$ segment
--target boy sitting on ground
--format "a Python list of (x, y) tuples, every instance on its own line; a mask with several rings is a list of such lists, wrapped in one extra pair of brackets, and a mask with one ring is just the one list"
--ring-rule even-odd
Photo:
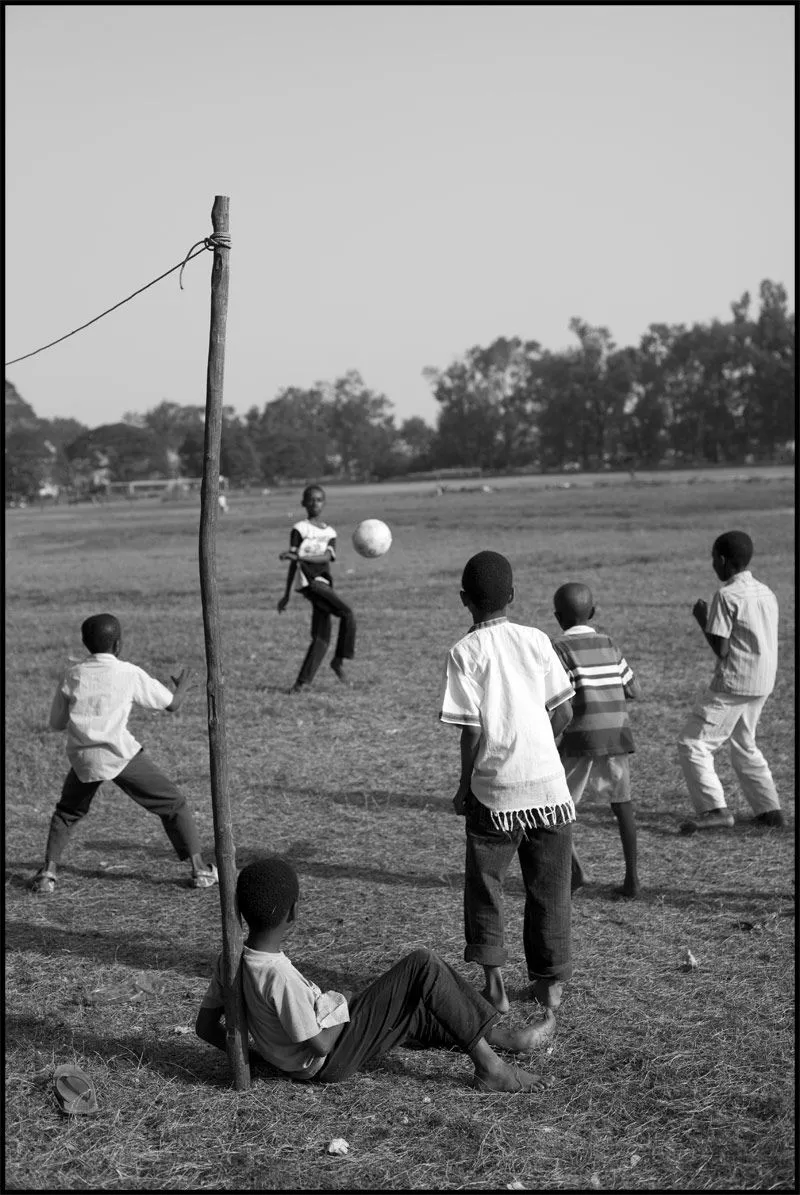
[[(517, 1054), (530, 1052), (552, 1036), (556, 1021), (550, 1012), (540, 1024), (519, 1029), (497, 1027), (498, 1011), (434, 953), (424, 948), (412, 951), (359, 995), (349, 999), (336, 991), (323, 992), (294, 967), (282, 947), (296, 926), (299, 880), (289, 861), (273, 855), (244, 866), (237, 880), (237, 906), (249, 929), (241, 962), (243, 995), (249, 1033), (261, 1058), (294, 1080), (330, 1083), (344, 1080), (394, 1047), (405, 1044), (433, 1048), (459, 1048), (470, 1056), (475, 1070), (473, 1085), (481, 1091), (518, 1092), (544, 1088), (544, 1078), (502, 1061), (492, 1046)], [(220, 1023), (224, 1013), (221, 954), (196, 1019), (196, 1033), (203, 1041), (224, 1050), (227, 1036)]]

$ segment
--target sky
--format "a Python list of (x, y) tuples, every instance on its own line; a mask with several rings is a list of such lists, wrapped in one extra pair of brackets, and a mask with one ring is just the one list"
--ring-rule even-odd
[[(90, 320), (183, 260), (192, 245), (210, 234), (214, 196), (229, 196), (231, 246), (223, 401), (242, 414), (274, 399), (283, 388), (334, 380), (351, 369), (391, 402), (396, 424), (418, 415), (434, 426), (439, 410), (423, 368), (444, 369), (472, 347), (515, 335), (556, 351), (577, 343), (568, 328), (573, 316), (609, 328), (617, 345), (635, 345), (651, 323), (690, 323), (729, 318), (731, 303), (769, 277), (794, 295), (795, 228), (794, 7), (790, 5), (398, 5), (10, 5), (5, 5), (6, 263), (6, 361), (31, 352)], [(205, 406), (212, 254), (202, 253), (185, 267), (181, 291), (176, 272), (65, 342), (6, 368), (6, 377), (41, 418), (70, 417), (94, 428), (167, 401)]]

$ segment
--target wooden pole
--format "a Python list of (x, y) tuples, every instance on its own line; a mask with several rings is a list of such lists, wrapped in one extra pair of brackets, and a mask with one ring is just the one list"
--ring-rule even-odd
[(246, 1020), (240, 981), (242, 934), (235, 903), (236, 861), (228, 789), (228, 773), (225, 728), (224, 682), (216, 573), (216, 526), (218, 517), (223, 384), (229, 277), (229, 197), (216, 195), (212, 211), (214, 251), (211, 281), (211, 306), (199, 551), (200, 577), (206, 648), (208, 719), (212, 807), (222, 915), (223, 971), (227, 1052), (237, 1090), (248, 1090), (250, 1082)]

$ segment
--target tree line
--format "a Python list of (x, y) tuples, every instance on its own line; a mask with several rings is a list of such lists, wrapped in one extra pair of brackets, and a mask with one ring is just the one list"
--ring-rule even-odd
[[(255, 404), (241, 417), (229, 406), (223, 412), (221, 471), (233, 485), (274, 484), (313, 477), (371, 480), (449, 469), (479, 469), (484, 471), (637, 468), (771, 461), (793, 454), (795, 418), (794, 320), (783, 285), (764, 280), (755, 311), (748, 292), (731, 304), (731, 319), (691, 325), (651, 324), (636, 347), (617, 347), (608, 329), (575, 317), (569, 326), (576, 343), (564, 350), (549, 351), (534, 340), (500, 337), (486, 347), (474, 346), (444, 369), (429, 367), (423, 370), (439, 409), (434, 427), (417, 416), (396, 424), (390, 398), (368, 388), (357, 370), (308, 388), (286, 387), (260, 408)], [(31, 495), (49, 483), (74, 488), (99, 475), (116, 482), (202, 474), (204, 407), (164, 401), (144, 414), (128, 413), (120, 423), (89, 429), (72, 419), (40, 420), (6, 381), (6, 494)]]

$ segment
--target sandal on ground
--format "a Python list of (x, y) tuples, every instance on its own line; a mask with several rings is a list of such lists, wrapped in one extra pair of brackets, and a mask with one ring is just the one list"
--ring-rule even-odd
[(54, 1074), (55, 1095), (60, 1108), (67, 1115), (93, 1114), (98, 1108), (94, 1086), (90, 1078), (74, 1064), (65, 1064), (57, 1068)]
[(193, 873), (191, 880), (191, 887), (197, 889), (209, 888), (218, 883), (218, 872), (216, 866), (212, 864), (205, 870)]
[(39, 894), (49, 894), (53, 893), (58, 883), (57, 876), (51, 871), (45, 868), (41, 868), (32, 879), (29, 886), (32, 892)]

